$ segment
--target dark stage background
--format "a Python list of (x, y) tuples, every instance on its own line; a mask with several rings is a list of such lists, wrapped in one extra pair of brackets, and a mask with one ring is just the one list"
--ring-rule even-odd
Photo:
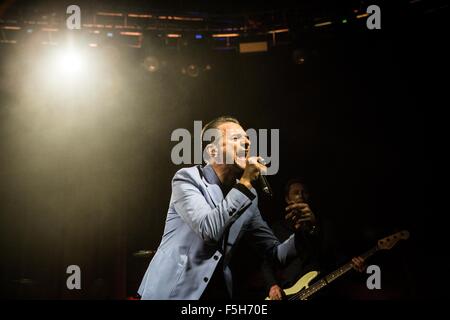
[[(46, 69), (29, 53), (45, 56), (47, 47), (0, 46), (0, 253), (0, 290), (2, 298), (73, 299), (124, 299), (135, 294), (150, 259), (133, 257), (138, 250), (156, 250), (161, 237), (170, 195), (171, 176), (182, 166), (172, 165), (170, 134), (177, 128), (186, 128), (192, 132), (194, 120), (206, 121), (223, 114), (236, 116), (246, 128), (280, 128), (280, 172), (269, 179), (276, 196), (275, 202), (262, 199), (261, 208), (264, 216), (270, 223), (280, 212), (283, 185), (291, 175), (307, 177), (314, 194), (317, 214), (331, 220), (342, 242), (346, 259), (367, 250), (379, 239), (405, 228), (411, 232), (411, 238), (391, 250), (375, 256), (371, 261), (382, 268), (382, 291), (368, 291), (365, 285), (367, 275), (352, 274), (334, 285), (337, 298), (366, 299), (397, 299), (424, 298), (434, 294), (422, 279), (431, 262), (439, 261), (442, 254), (433, 249), (438, 236), (430, 192), (432, 169), (425, 125), (436, 117), (437, 103), (433, 98), (445, 89), (439, 77), (447, 78), (448, 54), (443, 35), (445, 9), (429, 13), (387, 5), (382, 10), (382, 29), (370, 31), (361, 23), (338, 28), (299, 31), (293, 43), (275, 48), (266, 53), (244, 54), (209, 50), (183, 53), (169, 52), (169, 68), (152, 75), (141, 68), (142, 51), (129, 49), (97, 48), (96, 59), (108, 53), (109, 63), (99, 61), (96, 73), (88, 74), (89, 84), (71, 88), (63, 92), (48, 87), (32, 76)], [(212, 69), (196, 78), (184, 76), (170, 66), (192, 58), (209, 63)], [(82, 269), (82, 290), (66, 290), (66, 268), (74, 263)], [(305, 64), (293, 64), (292, 53), (297, 47), (305, 51)], [(178, 2), (173, 6), (178, 10), (188, 10), (189, 2)], [(212, 3), (197, 2), (208, 11)], [(326, 0), (322, 9), (335, 10)], [(431, 140), (437, 133), (435, 128), (428, 131)], [(222, 10), (234, 10), (231, 4), (222, 6)]]

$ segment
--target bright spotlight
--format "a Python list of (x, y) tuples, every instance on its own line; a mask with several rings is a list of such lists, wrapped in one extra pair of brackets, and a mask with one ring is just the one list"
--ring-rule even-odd
[(83, 58), (80, 53), (73, 49), (68, 49), (62, 52), (61, 51), (58, 61), (58, 68), (65, 73), (71, 73), (69, 74), (79, 73), (82, 69), (84, 62), (83, 63)]

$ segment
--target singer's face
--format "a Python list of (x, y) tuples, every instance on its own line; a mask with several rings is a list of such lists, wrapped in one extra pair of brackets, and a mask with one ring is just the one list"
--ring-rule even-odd
[(240, 169), (245, 169), (246, 165), (246, 159), (249, 153), (250, 141), (246, 133), (241, 126), (235, 123), (231, 122), (227, 122), (222, 124), (218, 127), (222, 132), (222, 137), (221, 142), (219, 145), (220, 150), (219, 151), (223, 157), (223, 161), (227, 164), (236, 166)]

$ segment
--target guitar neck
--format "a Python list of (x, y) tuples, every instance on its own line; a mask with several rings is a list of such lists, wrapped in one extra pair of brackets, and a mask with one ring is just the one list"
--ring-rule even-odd
[[(299, 294), (299, 300), (306, 300), (310, 296), (330, 283), (346, 273), (352, 269), (353, 265), (351, 261), (329, 274), (306, 289), (302, 290)], [(365, 260), (374, 254), (378, 249), (377, 245), (371, 249), (359, 256)]]
[[(349, 271), (353, 268), (353, 265), (351, 261), (329, 274), (325, 277), (325, 282), (326, 280), (327, 284), (335, 280)], [(360, 256), (365, 260), (374, 254), (378, 249), (377, 247), (373, 247), (373, 248), (367, 251), (361, 255)]]

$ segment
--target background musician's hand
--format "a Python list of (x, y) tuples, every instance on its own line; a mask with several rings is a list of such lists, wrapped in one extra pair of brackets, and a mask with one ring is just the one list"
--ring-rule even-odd
[(277, 285), (274, 285), (270, 288), (269, 295), (270, 300), (282, 300), (284, 297), (284, 292), (282, 289), (282, 288)]
[(353, 258), (352, 259), (353, 268), (359, 272), (363, 272), (366, 266), (365, 263), (364, 259), (362, 257), (358, 256)]
[(314, 224), (315, 224), (315, 217), (308, 204), (303, 202), (299, 203), (292, 203), (288, 205), (285, 209), (287, 213), (285, 217), (285, 218), (289, 220), (289, 218), (293, 222), (295, 229), (299, 229), (302, 225), (304, 222), (309, 221)]

